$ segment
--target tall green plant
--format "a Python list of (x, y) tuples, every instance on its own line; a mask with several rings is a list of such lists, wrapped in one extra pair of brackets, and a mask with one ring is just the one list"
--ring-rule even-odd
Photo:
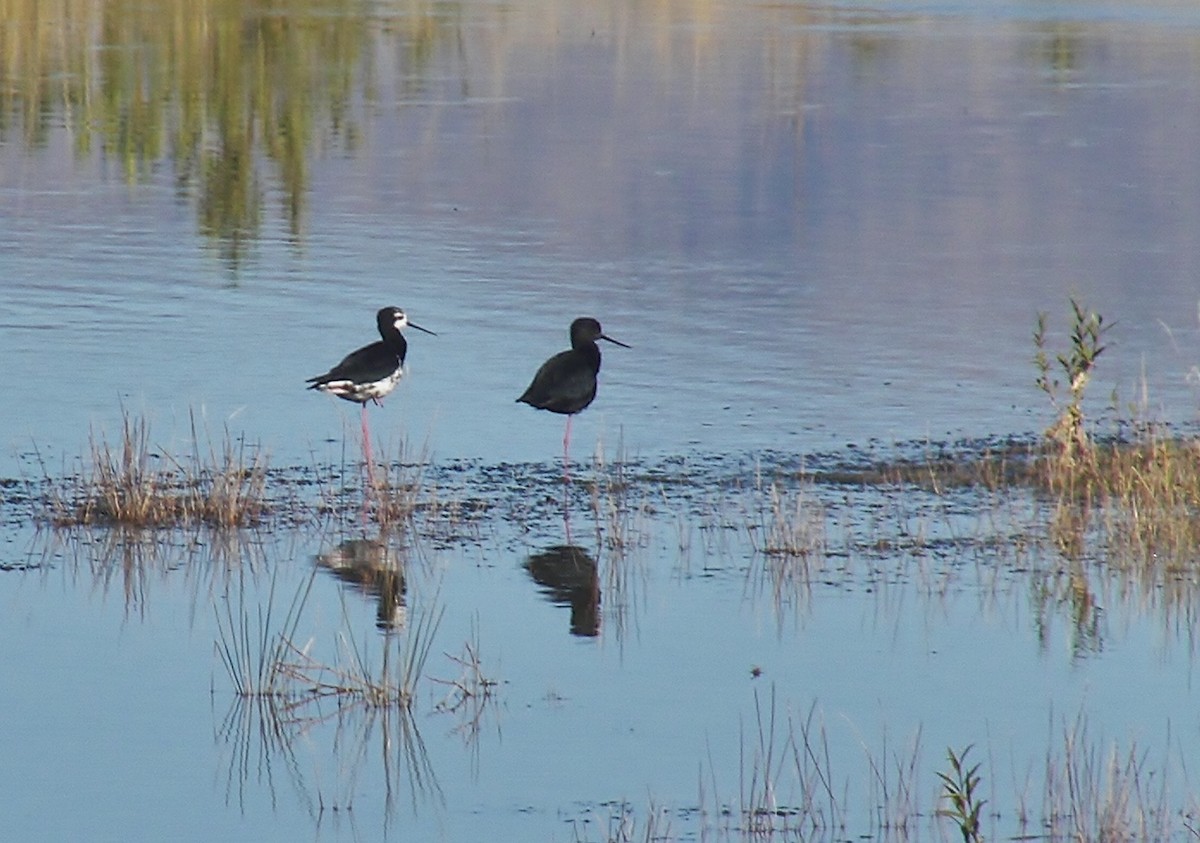
[(981, 779), (978, 773), (979, 763), (967, 768), (966, 761), (972, 747), (969, 745), (958, 755), (951, 749), (946, 750), (951, 769), (949, 773), (941, 772), (937, 774), (942, 783), (942, 798), (949, 802), (950, 807), (938, 810), (938, 815), (952, 818), (958, 826), (964, 843), (980, 843), (983, 839), (980, 830), (980, 814), (986, 801), (978, 798), (977, 790)]
[(1039, 312), (1033, 335), (1035, 350), (1034, 362), (1038, 372), (1036, 384), (1049, 398), (1058, 415), (1055, 421), (1046, 431), (1047, 438), (1059, 444), (1064, 458), (1071, 459), (1089, 449), (1091, 443), (1085, 428), (1082, 405), (1085, 392), (1097, 359), (1106, 347), (1102, 342), (1103, 335), (1113, 326), (1104, 324), (1103, 315), (1086, 310), (1075, 298), (1071, 298), (1072, 324), (1069, 350), (1056, 354), (1054, 358), (1065, 377), (1066, 395), (1062, 391), (1062, 383), (1055, 374), (1046, 343), (1047, 313)]

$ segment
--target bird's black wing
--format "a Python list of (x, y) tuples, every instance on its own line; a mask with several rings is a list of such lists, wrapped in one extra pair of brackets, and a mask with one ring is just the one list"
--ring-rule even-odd
[(349, 380), (359, 383), (367, 383), (384, 379), (393, 373), (399, 364), (398, 356), (383, 342), (377, 342), (353, 351), (325, 374), (310, 378), (307, 382), (316, 385), (343, 380)]
[(573, 413), (590, 403), (596, 392), (596, 378), (587, 366), (581, 366), (572, 351), (564, 351), (550, 358), (539, 368), (527, 390), (518, 400), (539, 408), (561, 413)]

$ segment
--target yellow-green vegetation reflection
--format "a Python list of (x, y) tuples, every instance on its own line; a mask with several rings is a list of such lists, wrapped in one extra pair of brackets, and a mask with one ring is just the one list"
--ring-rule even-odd
[(331, 145), (351, 149), (360, 133), (353, 110), (356, 96), (374, 90), (372, 37), (395, 39), (414, 62), (429, 54), (429, 43), (441, 37), (433, 7), (424, 3), (404, 4), (381, 26), (379, 6), (354, 0), (199, 0), (187, 3), (122, 0), (0, 0), (0, 140), (19, 133), (29, 148), (45, 147), (54, 128), (66, 128), (80, 157), (97, 154), (118, 165), (128, 183), (143, 182), (167, 159), (174, 166), (176, 189), (195, 204), (200, 231), (217, 243), (223, 259), (236, 267), (260, 232), (268, 186), (262, 167), (269, 161), (292, 238), (302, 236), (310, 156)]

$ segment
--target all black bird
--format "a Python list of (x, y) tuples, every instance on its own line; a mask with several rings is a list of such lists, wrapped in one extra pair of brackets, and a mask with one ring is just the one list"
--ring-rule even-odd
[(564, 437), (564, 466), (568, 462), (569, 441), (572, 416), (586, 408), (594, 400), (597, 390), (597, 376), (601, 366), (601, 354), (596, 341), (604, 340), (625, 348), (629, 346), (604, 334), (601, 325), (595, 318), (575, 318), (570, 327), (571, 349), (559, 353), (548, 359), (538, 370), (529, 386), (516, 401), (526, 403), (536, 408), (567, 415), (566, 429)]
[(392, 391), (403, 377), (407, 345), (401, 329), (411, 327), (432, 335), (437, 335), (409, 321), (404, 311), (396, 307), (384, 307), (377, 312), (376, 319), (381, 340), (353, 351), (326, 373), (308, 379), (309, 389), (315, 389), (361, 404), (364, 453), (370, 466), (370, 439), (365, 405), (370, 401), (380, 404), (380, 400)]

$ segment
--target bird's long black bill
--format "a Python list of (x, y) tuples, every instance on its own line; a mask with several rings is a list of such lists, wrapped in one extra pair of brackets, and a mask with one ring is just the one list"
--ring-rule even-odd
[(409, 321), (406, 326), (415, 329), (434, 336), (437, 336), (437, 334), (416, 324)]
[(600, 334), (597, 339), (605, 340), (621, 347), (627, 348), (631, 348), (633, 347), (624, 343), (614, 339), (604, 334)]

